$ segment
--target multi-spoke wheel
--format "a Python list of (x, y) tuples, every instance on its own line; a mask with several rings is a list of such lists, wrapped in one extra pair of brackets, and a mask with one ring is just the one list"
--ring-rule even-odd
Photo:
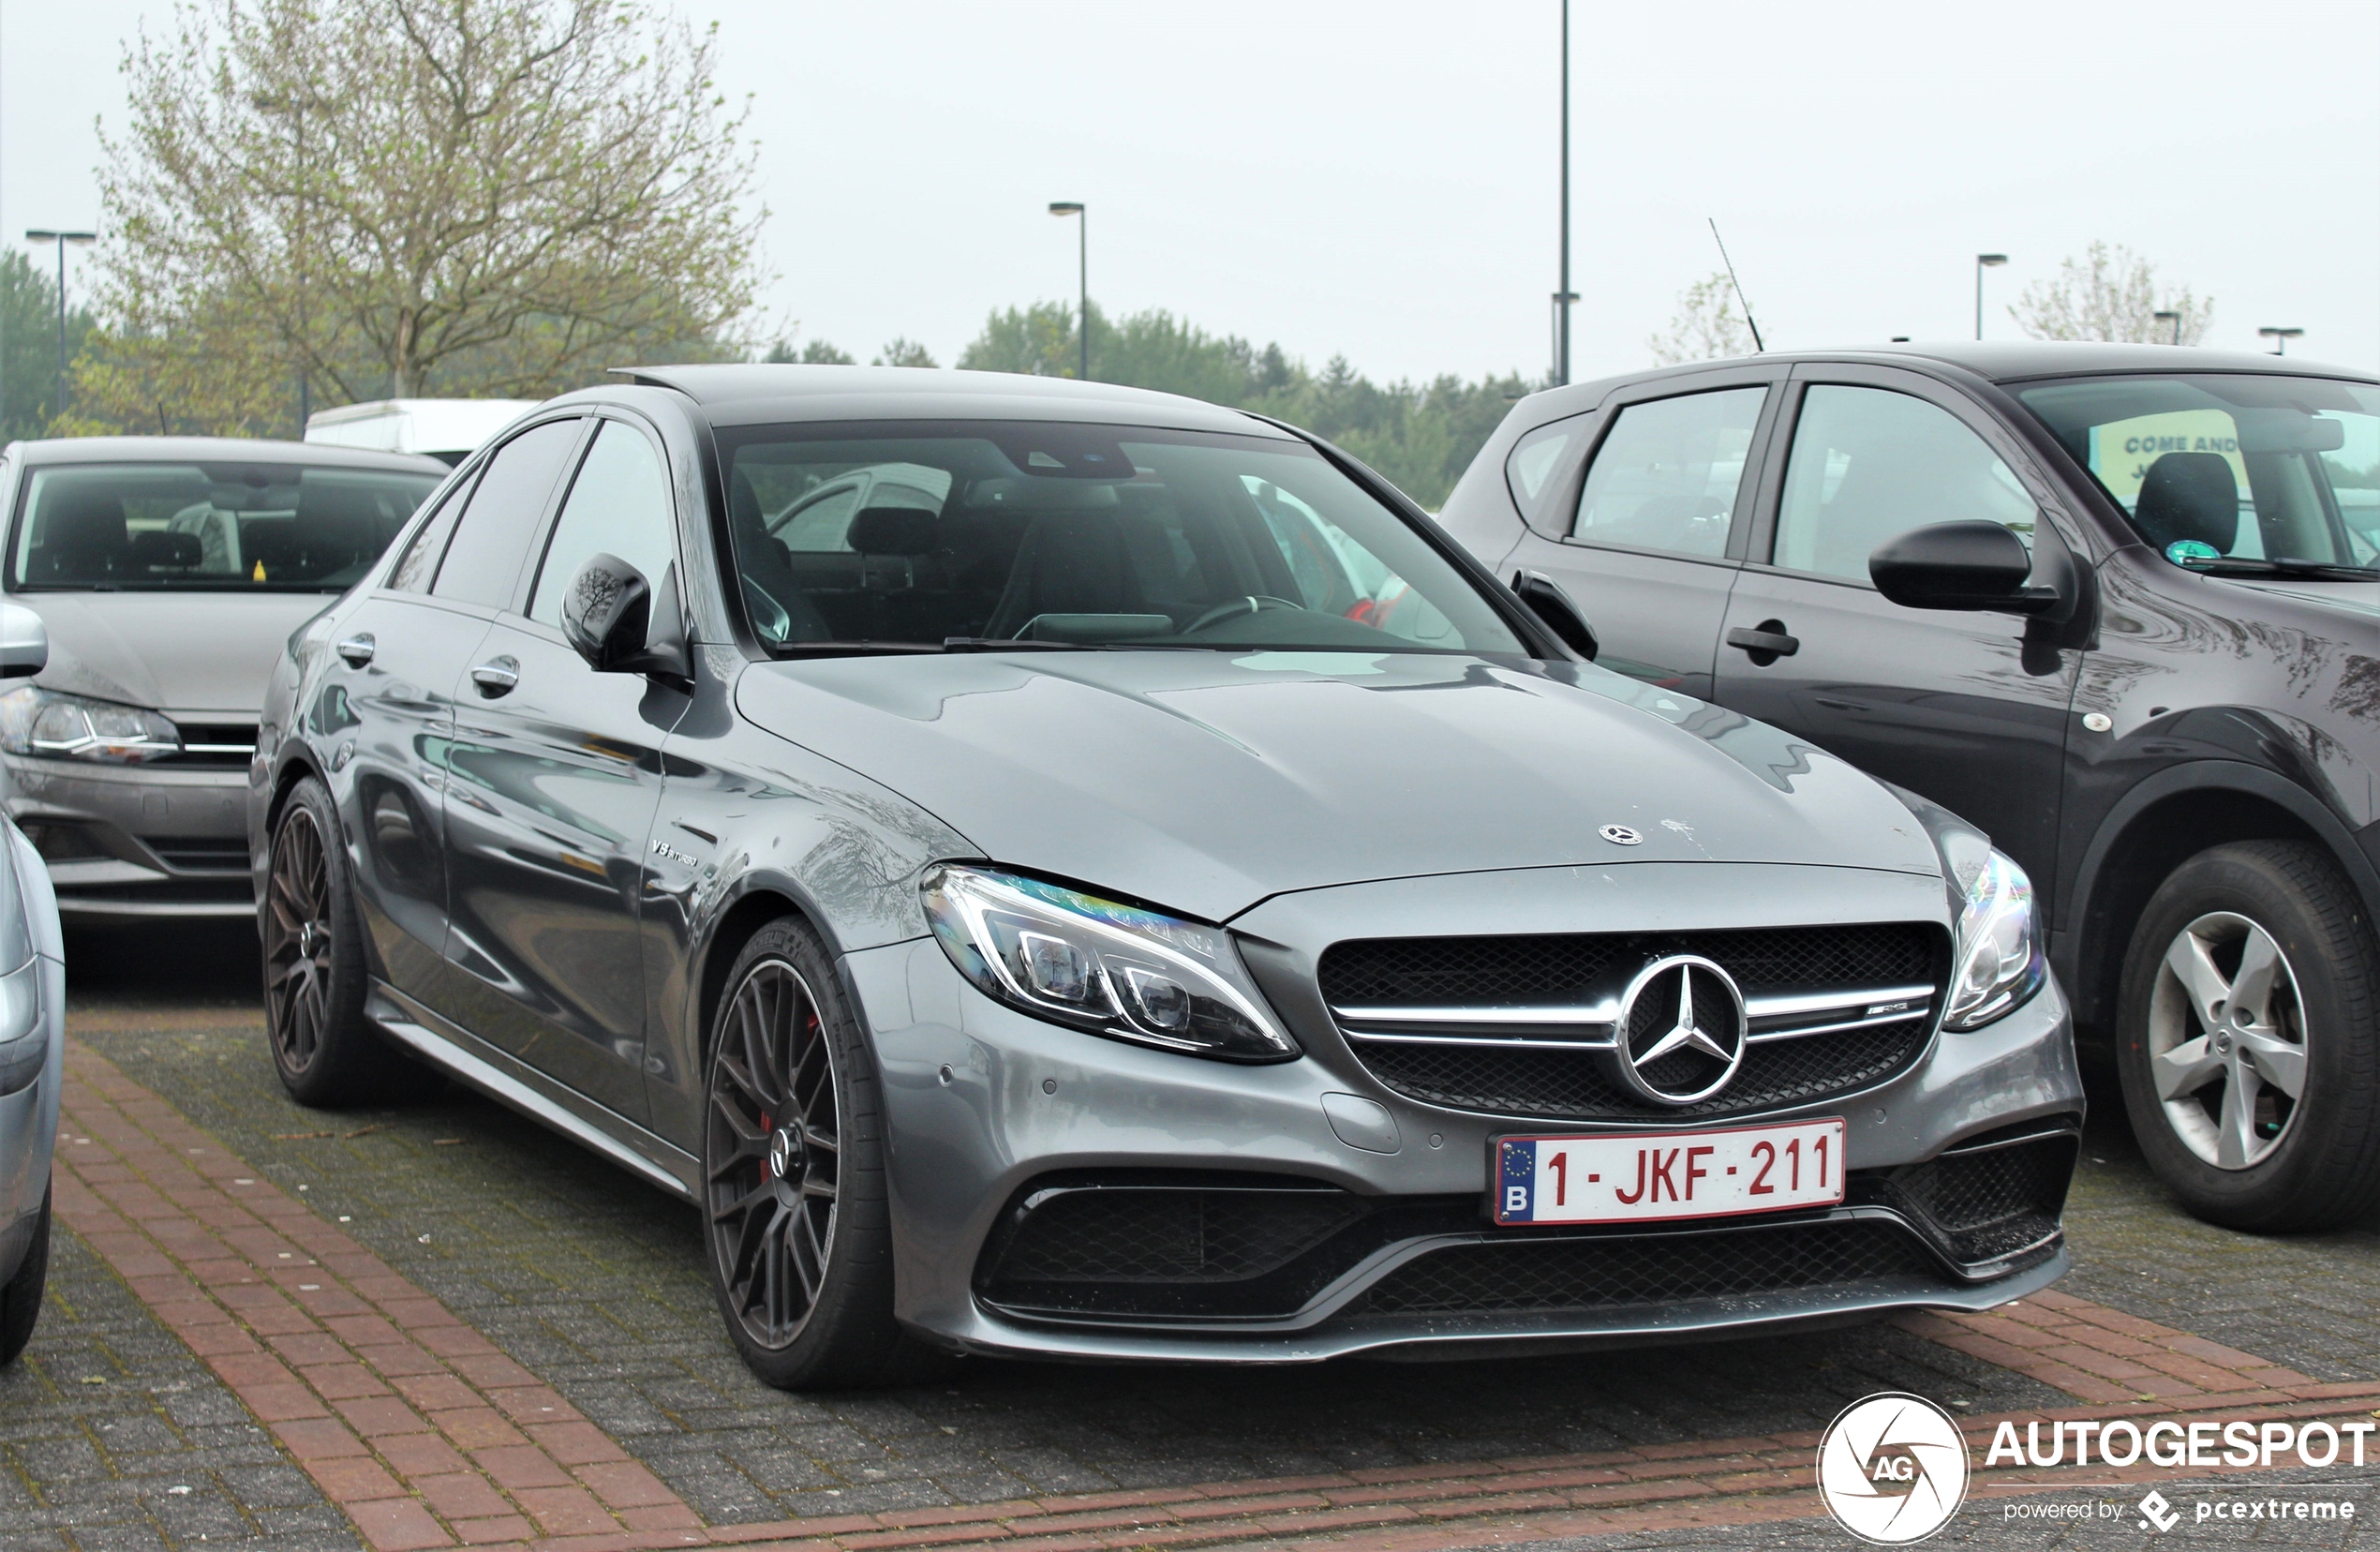
[(755, 933), (730, 965), (711, 1022), (705, 1092), (703, 1208), (712, 1280), (729, 1333), (745, 1362), (762, 1380), (786, 1390), (874, 1383), (915, 1370), (919, 1354), (893, 1320), (892, 1237), (884, 1166), (880, 1093), (872, 1058), (842, 998), (832, 960), (806, 921), (789, 915)]
[(2355, 1218), (2380, 1194), (2380, 1015), (2374, 947), (2350, 888), (2317, 847), (2300, 843), (2257, 841), (2211, 848), (2174, 870), (2142, 913), (2125, 966), (2119, 1012), (2119, 1061), (2134, 1128), (2150, 1163), (2194, 1211), (2215, 1221), (2254, 1229), (2310, 1228)]
[(265, 892), (259, 908), (269, 1046), (280, 1079), (291, 1096), (305, 1105), (327, 1106), (414, 1097), (439, 1085), (439, 1077), (389, 1046), (373, 1029), (364, 1012), (367, 977), (352, 889), (333, 798), (320, 782), (310, 778), (298, 783), (285, 800), (272, 831)]
[(732, 1309), (752, 1343), (780, 1351), (798, 1336), (821, 1296), (835, 1246), (840, 1147), (835, 1060), (810, 988), (790, 962), (772, 957), (751, 964), (733, 992), (713, 1059), (707, 1134), (707, 1203), (719, 1275)]

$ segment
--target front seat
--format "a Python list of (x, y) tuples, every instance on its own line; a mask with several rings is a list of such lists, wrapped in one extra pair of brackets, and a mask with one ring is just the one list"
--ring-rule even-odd
[(118, 498), (99, 492), (84, 491), (66, 494), (58, 509), (50, 512), (42, 529), (40, 569), (44, 580), (66, 583), (89, 583), (109, 580), (125, 573), (130, 568), (130, 546), (123, 503)]
[(1046, 614), (1127, 615), (1145, 613), (1123, 537), (1113, 515), (1075, 513), (1036, 516), (1021, 542), (1006, 586), (984, 632), (993, 639), (1011, 639), (1036, 617)]
[(2239, 514), (2238, 485), (2231, 464), (2221, 454), (2174, 451), (2161, 455), (2150, 466), (2140, 485), (2134, 518), (2142, 536), (2162, 553), (2177, 542), (2193, 541), (2209, 545), (2219, 553), (2228, 553), (2237, 542)]

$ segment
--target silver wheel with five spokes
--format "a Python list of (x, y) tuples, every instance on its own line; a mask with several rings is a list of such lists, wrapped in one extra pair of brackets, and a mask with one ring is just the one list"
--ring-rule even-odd
[(2283, 1144), (2305, 1090), (2309, 1033), (2298, 986), (2286, 956), (2265, 927), (2236, 912), (2215, 911), (2197, 917), (2170, 941), (2151, 993), (2148, 1033), (2151, 1071), (2166, 1120), (2180, 1142), (2204, 1162), (2230, 1171), (2253, 1168)]

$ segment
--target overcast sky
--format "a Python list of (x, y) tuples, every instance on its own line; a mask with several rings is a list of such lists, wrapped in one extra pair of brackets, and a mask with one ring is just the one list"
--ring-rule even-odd
[[(681, 0), (680, 15), (720, 24), (727, 91), (752, 98), (772, 273), (760, 334), (830, 340), (864, 359), (895, 335), (919, 338), (946, 365), (995, 307), (1074, 294), (1076, 230), (1044, 212), (1051, 199), (1089, 202), (1092, 292), (1111, 313), (1157, 306), (1320, 363), (1336, 353), (1377, 378), (1545, 370), (1556, 256), (1558, 0)], [(1578, 4), (1573, 14), (1575, 377), (1643, 366), (1682, 288), (1718, 267), (1704, 217), (1717, 216), (1772, 347), (1971, 336), (1975, 253), (2013, 256), (1986, 279), (1986, 334), (2013, 335), (2004, 304), (2096, 238), (2131, 246), (2215, 306), (2209, 344), (2254, 350), (2259, 324), (2303, 327), (2293, 354), (2380, 367), (2380, 5), (2370, 0), (2131, 4)], [(171, 0), (0, 0), (0, 231), (97, 220), (95, 119), (122, 124), (121, 41), (171, 17)]]

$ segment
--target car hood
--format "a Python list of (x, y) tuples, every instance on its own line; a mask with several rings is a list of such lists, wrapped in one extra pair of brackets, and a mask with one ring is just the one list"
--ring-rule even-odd
[(36, 681), (50, 688), (173, 712), (219, 713), (231, 718), (254, 719), (260, 710), (272, 668), (290, 633), (335, 600), (322, 593), (122, 591), (91, 593), (35, 591), (12, 595), (42, 617), (50, 642), (49, 664)]
[(2254, 591), (2336, 612), (2358, 622), (2380, 619), (2380, 581), (2369, 584), (2358, 582), (2322, 583), (2225, 578)]
[[(1940, 862), (1920, 824), (1884, 787), (1843, 763), (1760, 723), (1584, 664), (1521, 665), (1458, 656), (1305, 653), (1087, 652), (847, 658), (755, 666), (737, 685), (738, 708), (756, 724), (891, 787), (968, 838), (987, 858), (1220, 922), (1277, 893), (1377, 879), (1526, 867), (1638, 862), (1792, 862), (1936, 873)], [(1610, 825), (1636, 832), (1632, 845), (1603, 838)]]

